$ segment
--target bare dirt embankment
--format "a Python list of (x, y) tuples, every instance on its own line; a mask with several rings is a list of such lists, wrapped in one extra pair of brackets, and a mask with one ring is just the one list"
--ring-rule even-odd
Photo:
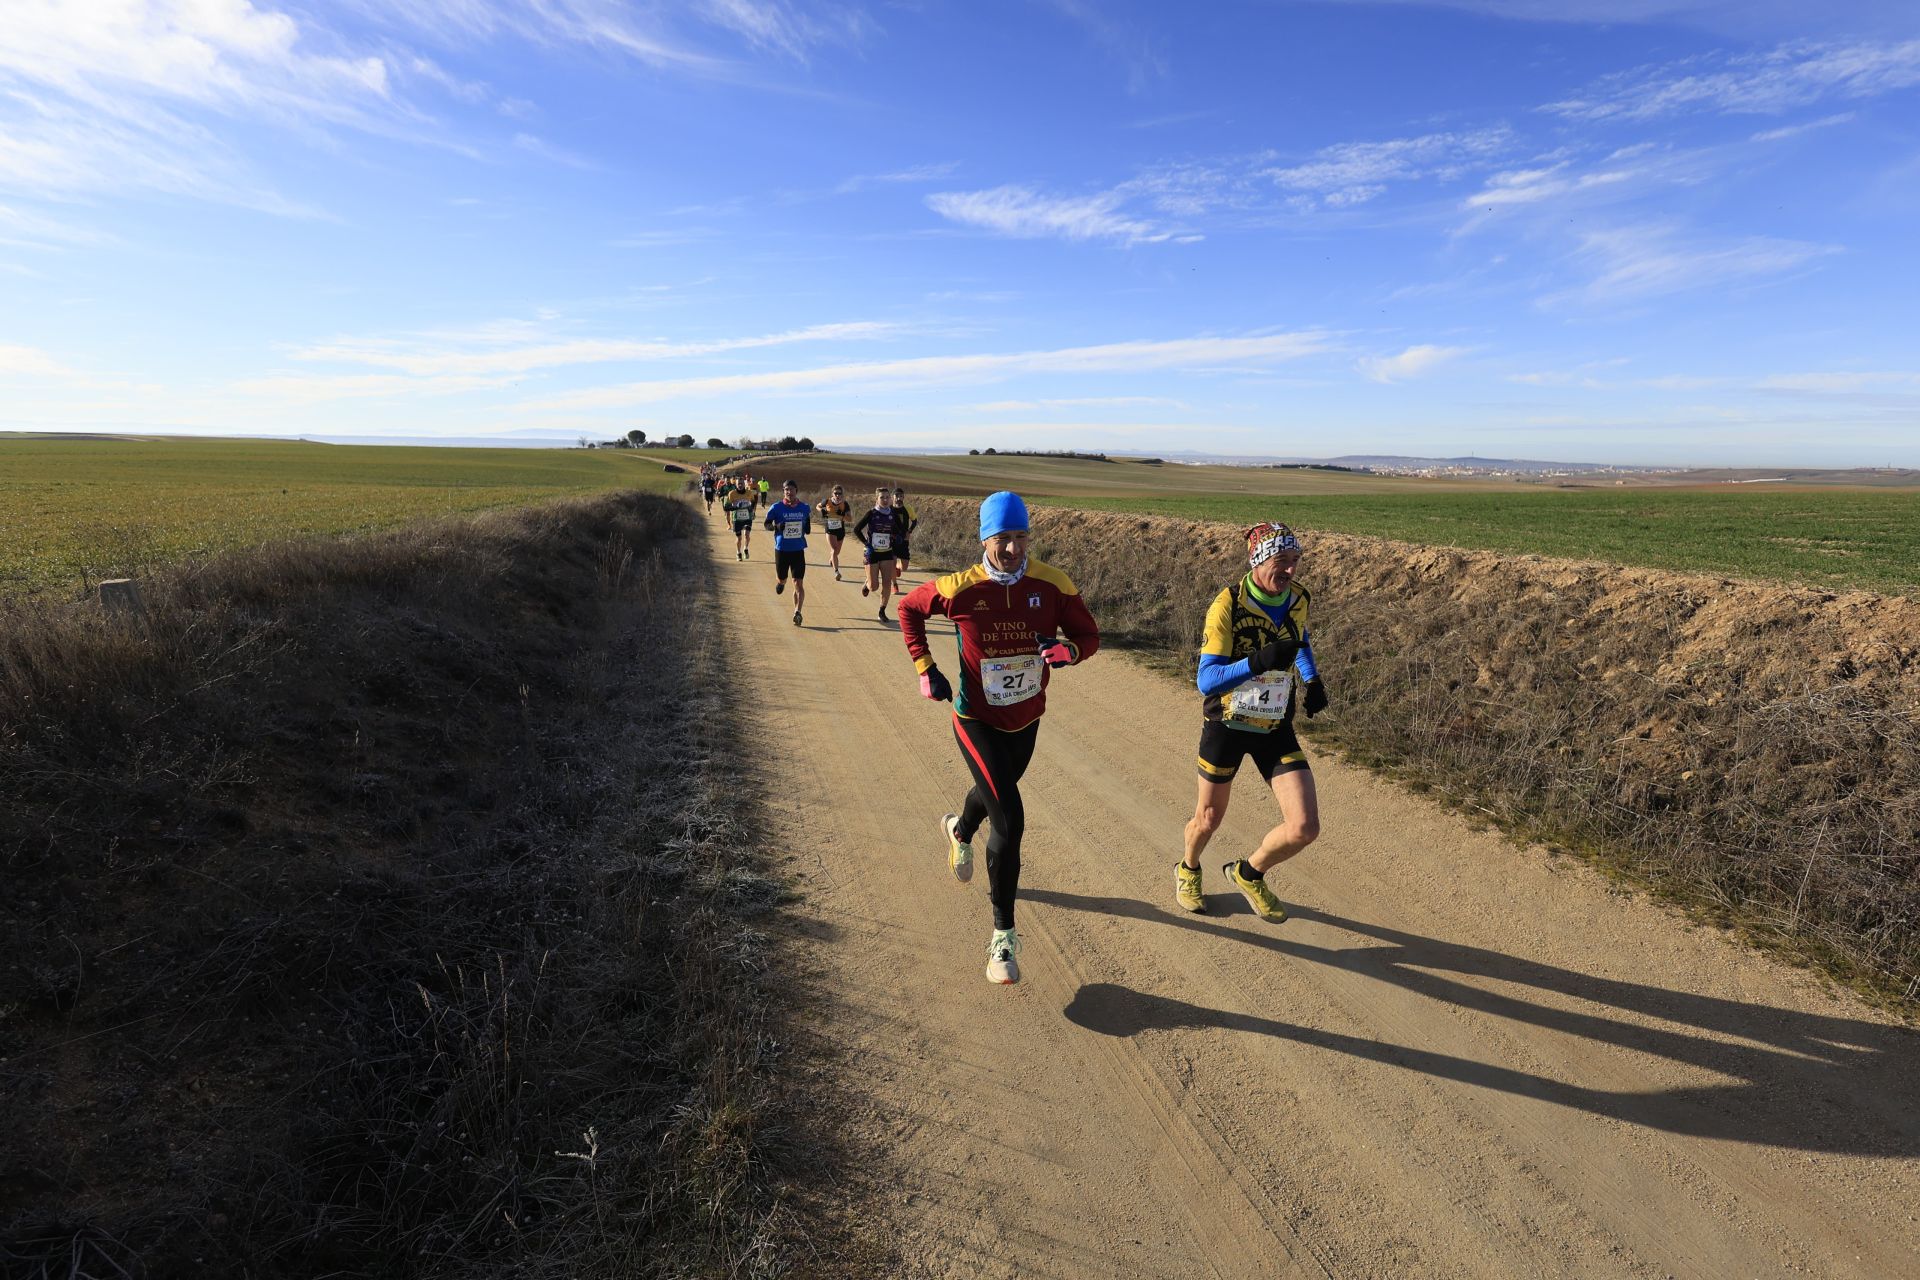
[[(1208, 914), (1175, 907), (1172, 868), (1193, 800), (1198, 694), (1111, 651), (1058, 674), (1023, 791), (1028, 818), (1020, 908), (1023, 981), (1011, 989), (984, 981), (985, 876), (964, 887), (948, 876), (938, 824), (969, 786), (945, 707), (922, 701), (897, 631), (813, 552), (804, 627), (791, 625), (792, 594), (774, 595), (772, 565), (717, 549), (723, 617), (743, 642), (736, 698), (755, 709), (778, 820), (772, 842), (801, 897), (781, 918), (789, 961), (810, 985), (803, 1060), (827, 1059), (804, 1083), (820, 1098), (852, 1096), (842, 1131), (870, 1156), (851, 1168), (868, 1217), (896, 1242), (886, 1274), (921, 1277), (1476, 1277), (1884, 1277), (1920, 1273), (1920, 1103), (1914, 1031), (1642, 898), (1625, 895), (1573, 860), (1515, 844), (1372, 772), (1316, 756), (1325, 835), (1271, 878), (1293, 918), (1277, 928), (1258, 919), (1220, 882), (1218, 864), (1248, 849), (1275, 819), (1272, 800), (1243, 781), (1208, 856)], [(1127, 560), (1105, 528), (1106, 564), (1058, 550), (1101, 617), (1117, 621)], [(1204, 572), (1155, 578), (1136, 560), (1131, 577), (1162, 592), (1212, 590)], [(1065, 548), (1048, 512), (1040, 536)]]
[[(1920, 973), (1920, 601), (1308, 532), (1301, 577), (1314, 592), (1313, 639), (1333, 694), (1332, 713), (1310, 726), (1312, 737), (1518, 834), (1559, 844), (1610, 866), (1639, 884), (1912, 1011)], [(1039, 521), (1038, 546), (1067, 565), (1122, 641), (1189, 672), (1207, 600), (1244, 565), (1240, 530), (1220, 524), (1050, 509)], [(973, 504), (925, 499), (916, 550), (972, 557)]]
[(412, 528), (379, 538), (280, 545), (175, 570), (146, 583), (147, 617), (115, 625), (90, 608), (16, 604), (0, 615), (0, 867), (0, 1271), (9, 1276), (636, 1276), (756, 1272), (803, 1251), (807, 1197), (782, 1179), (833, 1165), (783, 1095), (762, 922), (780, 890), (757, 871), (729, 764), (737, 737), (704, 549), (688, 503), (630, 495)]

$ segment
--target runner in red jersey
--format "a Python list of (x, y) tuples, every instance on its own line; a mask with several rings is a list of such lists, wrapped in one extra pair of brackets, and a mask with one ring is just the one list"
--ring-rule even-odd
[[(1051, 671), (1092, 657), (1099, 644), (1098, 628), (1073, 582), (1060, 570), (1028, 558), (1029, 519), (1021, 498), (1001, 491), (983, 501), (980, 520), (982, 563), (924, 584), (899, 602), (900, 629), (919, 674), (924, 698), (955, 701), (954, 731), (974, 781), (959, 814), (946, 814), (941, 825), (949, 845), (949, 867), (963, 884), (972, 874), (971, 839), (983, 821), (992, 824), (986, 859), (995, 930), (990, 938), (987, 977), (998, 983), (1017, 983), (1019, 942), (1014, 917), (1025, 811), (1017, 786), (1032, 757)], [(932, 658), (925, 631), (929, 616), (950, 617), (958, 630), (960, 681), (957, 691)]]

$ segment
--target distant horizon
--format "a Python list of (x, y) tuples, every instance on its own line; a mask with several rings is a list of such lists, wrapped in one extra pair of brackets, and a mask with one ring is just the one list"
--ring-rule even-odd
[[(1478, 463), (1534, 467), (1562, 467), (1591, 473), (1611, 469), (1667, 473), (1702, 470), (1771, 470), (1817, 472), (1920, 472), (1920, 468), (1867, 462), (1844, 465), (1768, 461), (1685, 463), (1653, 463), (1613, 460), (1504, 457), (1475, 454), (1432, 455), (1354, 452), (1322, 456), (1209, 452), (1082, 445), (1078, 449), (995, 447), (996, 453), (1076, 453), (1132, 457), (1159, 457), (1182, 464), (1215, 465), (1339, 465), (1362, 462), (1444, 464)], [(575, 449), (578, 441), (518, 434), (474, 437), (428, 436), (357, 436), (315, 432), (292, 435), (282, 434), (80, 430), (27, 430), (3, 428), (0, 436), (196, 439), (221, 439), (377, 447), (520, 448)], [(967, 456), (973, 446), (895, 447), (815, 441), (817, 450), (828, 453), (922, 456)], [(658, 439), (650, 439), (647, 447), (663, 447), (659, 441), (682, 433), (665, 433)], [(591, 440), (596, 448), (613, 442), (612, 436)], [(705, 448), (705, 438), (698, 438), (693, 448)], [(729, 452), (738, 449), (737, 442), (727, 442)]]

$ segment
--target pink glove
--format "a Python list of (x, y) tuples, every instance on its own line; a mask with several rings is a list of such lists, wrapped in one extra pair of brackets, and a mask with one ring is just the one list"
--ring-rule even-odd
[(1039, 654), (1050, 668), (1059, 668), (1070, 664), (1076, 660), (1078, 654), (1069, 642), (1058, 639), (1042, 643)]

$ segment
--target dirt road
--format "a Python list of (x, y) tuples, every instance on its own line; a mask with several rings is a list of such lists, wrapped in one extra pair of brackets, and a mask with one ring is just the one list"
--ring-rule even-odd
[(1226, 891), (1217, 864), (1248, 848), (1274, 819), (1271, 797), (1243, 784), (1207, 859), (1210, 915), (1190, 916), (1172, 903), (1172, 867), (1192, 800), (1198, 695), (1109, 651), (1056, 677), (1025, 793), (1029, 819), (1021, 906), (1023, 983), (999, 988), (982, 977), (989, 918), (982, 870), (967, 888), (948, 877), (937, 823), (968, 787), (944, 708), (920, 700), (898, 633), (812, 552), (806, 627), (790, 625), (791, 598), (773, 595), (770, 545), (738, 565), (714, 527), (726, 617), (750, 666), (744, 698), (780, 755), (773, 809), (783, 820), (785, 869), (798, 878), (797, 934), (839, 1085), (855, 1094), (856, 1125), (910, 1274), (934, 1276), (1903, 1277), (1920, 1273), (1920, 1037), (1605, 882), (1569, 861), (1518, 848), (1360, 770), (1317, 759), (1325, 835), (1273, 879), (1294, 918), (1272, 927)]

